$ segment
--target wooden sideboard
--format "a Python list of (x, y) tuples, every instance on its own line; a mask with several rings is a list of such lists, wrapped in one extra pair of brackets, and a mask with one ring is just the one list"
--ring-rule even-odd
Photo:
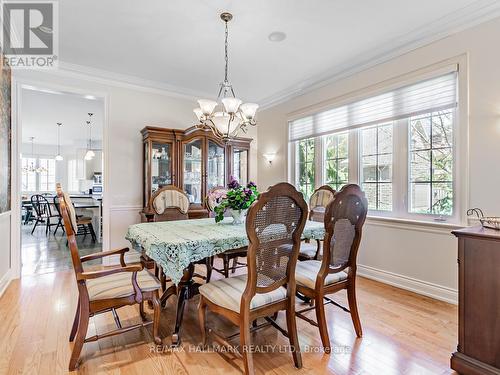
[(235, 138), (226, 143), (215, 136), (210, 130), (193, 127), (183, 130), (148, 126), (142, 129), (144, 165), (143, 176), (143, 206), (145, 210), (153, 193), (160, 188), (167, 185), (174, 185), (186, 192), (190, 200), (189, 217), (194, 218), (209, 217), (205, 205), (205, 197), (211, 188), (226, 185), (231, 175), (244, 184), (248, 183), (249, 160), (250, 146), (252, 139), (246, 138)]
[(453, 231), (454, 235), (458, 237), (459, 298), (459, 330), (457, 351), (452, 354), (451, 361), (451, 368), (464, 375), (495, 374), (500, 374), (500, 231), (476, 226)]

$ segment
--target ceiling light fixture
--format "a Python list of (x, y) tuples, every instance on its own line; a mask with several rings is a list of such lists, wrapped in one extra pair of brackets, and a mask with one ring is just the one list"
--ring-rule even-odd
[[(243, 103), (240, 99), (236, 98), (233, 87), (228, 78), (228, 23), (233, 18), (232, 14), (226, 12), (219, 15), (225, 24), (225, 69), (224, 80), (220, 85), (217, 101), (206, 99), (202, 99), (198, 100), (199, 107), (193, 110), (199, 121), (198, 128), (209, 129), (218, 137), (222, 139), (226, 142), (237, 136), (240, 131), (246, 133), (248, 125), (256, 126), (255, 115), (259, 105), (252, 103)], [(215, 109), (219, 106), (218, 110)]]
[(85, 122), (89, 128), (89, 138), (87, 144), (87, 149), (86, 153), (84, 157), (85, 160), (92, 160), (95, 155), (95, 154), (92, 148), (92, 138), (91, 127), (92, 125), (91, 120), (93, 113), (88, 113), (89, 117), (89, 120)]
[(60, 152), (60, 129), (62, 125), (62, 123), (57, 123), (58, 128), (57, 129), (57, 136), (58, 142), (57, 151), (57, 155), (55, 156), (55, 160), (58, 161), (62, 161), (63, 159), (63, 157)]
[(43, 166), (37, 166), (35, 165), (36, 159), (34, 153), (34, 141), (35, 137), (30, 137), (31, 147), (31, 160), (29, 164), (30, 165), (26, 165), (22, 168), (23, 172), (28, 173), (38, 173), (38, 174), (42, 173), (47, 172), (47, 168)]

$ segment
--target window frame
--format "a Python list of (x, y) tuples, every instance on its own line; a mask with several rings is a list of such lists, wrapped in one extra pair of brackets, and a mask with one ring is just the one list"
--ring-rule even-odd
[[(460, 141), (462, 129), (459, 122), (459, 108), (449, 110), (453, 116), (453, 145), (452, 149), (453, 161), (453, 215), (443, 217), (437, 214), (426, 214), (410, 212), (410, 160), (409, 154), (410, 150), (410, 117), (393, 121), (393, 151), (392, 155), (393, 165), (392, 186), (393, 190), (392, 211), (368, 210), (368, 217), (419, 222), (427, 224), (451, 224), (458, 225), (464, 221), (461, 213), (463, 205), (461, 199), (463, 192), (459, 182), (459, 170), (461, 146)], [(361, 138), (360, 133), (363, 128), (348, 130), (348, 162), (349, 168), (348, 175), (349, 183), (361, 184), (362, 167), (361, 162)], [(313, 190), (327, 183), (325, 173), (325, 145), (327, 136), (346, 132), (346, 130), (340, 130), (329, 134), (313, 138), (315, 143), (315, 185)], [(290, 165), (288, 179), (291, 183), (298, 187), (298, 172), (296, 158), (298, 141), (289, 143), (289, 155)], [(375, 124), (364, 128), (376, 126), (380, 124)]]

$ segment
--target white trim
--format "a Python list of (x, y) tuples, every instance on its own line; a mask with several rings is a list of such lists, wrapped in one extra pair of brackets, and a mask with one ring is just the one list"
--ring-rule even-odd
[(103, 173), (104, 177), (103, 186), (103, 206), (102, 210), (103, 222), (103, 249), (109, 248), (110, 241), (109, 198), (109, 112), (109, 93), (83, 89), (81, 89), (66, 85), (54, 84), (35, 80), (37, 79), (19, 78), (13, 73), (12, 82), (12, 151), (11, 155), (12, 159), (12, 192), (11, 197), (12, 205), (11, 232), (11, 266), (13, 273), (13, 278), (19, 278), (21, 274), (21, 209), (20, 205), (21, 197), (20, 189), (21, 185), (20, 161), (22, 133), (21, 111), (22, 105), (22, 87), (26, 85), (44, 88), (71, 94), (92, 95), (103, 100), (104, 109), (103, 130)]
[(457, 305), (458, 303), (458, 290), (406, 276), (368, 266), (358, 265), (357, 275), (371, 279), (409, 291), (449, 303)]
[(0, 298), (1, 298), (13, 279), (12, 274), (12, 269), (8, 269), (6, 273), (4, 275), (0, 280)]
[(51, 70), (46, 72), (60, 76), (79, 79), (105, 85), (132, 89), (140, 91), (153, 93), (166, 96), (191, 100), (194, 102), (201, 97), (210, 97), (214, 95), (178, 87), (164, 83), (145, 79), (131, 75), (117, 73), (104, 70), (60, 61), (57, 70)]
[(454, 224), (437, 222), (411, 220), (391, 217), (369, 216), (367, 218), (366, 224), (375, 226), (392, 228), (396, 229), (412, 231), (412, 233), (416, 231), (449, 236), (452, 236), (451, 231), (463, 227), (463, 226)]
[(479, 0), (460, 9), (448, 15), (401, 36), (386, 44), (386, 49), (377, 44), (373, 49), (358, 56), (321, 74), (317, 75), (288, 87), (260, 101), (260, 111), (265, 110), (320, 88), (374, 67), (427, 45), (500, 16), (500, 2), (492, 0)]
[(142, 205), (113, 205), (115, 206), (110, 206), (109, 211), (112, 212), (135, 211), (138, 210), (140, 211), (144, 208), (143, 207)]

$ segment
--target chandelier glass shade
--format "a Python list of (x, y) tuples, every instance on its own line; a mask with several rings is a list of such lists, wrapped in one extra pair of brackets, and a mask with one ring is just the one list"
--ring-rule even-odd
[(229, 13), (221, 13), (220, 18), (225, 22), (225, 71), (224, 80), (220, 85), (217, 101), (206, 99), (199, 99), (198, 102), (199, 107), (193, 110), (199, 122), (198, 127), (212, 130), (216, 136), (226, 141), (237, 136), (240, 131), (246, 132), (249, 125), (256, 126), (255, 116), (259, 106), (254, 103), (243, 103), (241, 99), (236, 98), (233, 87), (228, 78), (228, 22), (234, 17)]

